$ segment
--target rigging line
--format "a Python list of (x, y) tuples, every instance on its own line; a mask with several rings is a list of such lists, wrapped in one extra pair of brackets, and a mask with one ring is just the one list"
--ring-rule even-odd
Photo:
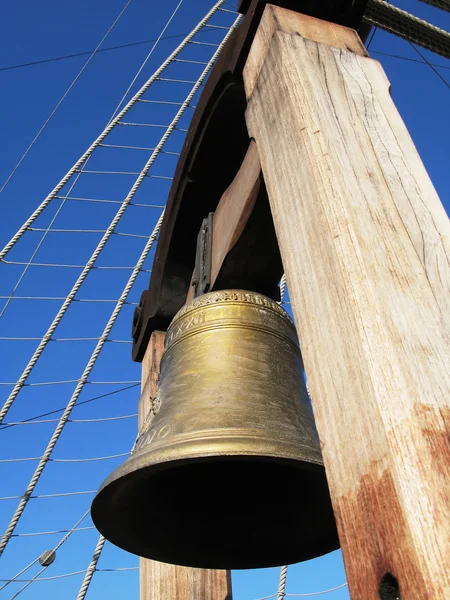
[(184, 0), (179, 0), (179, 2), (166, 23), (160, 34), (154, 43), (152, 47), (132, 80), (122, 98), (119, 102), (117, 107), (112, 116), (110, 122), (113, 120), (119, 110), (120, 107), (125, 100), (126, 97), (153, 53), (160, 40), (174, 18), (176, 14), (181, 6)]
[[(33, 578), (32, 580), (28, 580), (20, 579), (16, 580), (16, 582), (26, 582), (31, 583), (35, 581), (41, 582), (60, 579), (64, 578), (81, 574), (87, 572), (84, 570), (79, 570), (79, 571), (63, 574), (49, 577), (45, 577), (37, 579)], [(7, 581), (9, 581), (4, 579), (0, 579), (0, 582)]]
[(370, 46), (372, 43), (376, 33), (378, 29), (375, 25), (372, 34), (369, 41), (368, 42), (366, 46), (366, 49), (369, 50)]
[[(336, 587), (325, 590), (315, 592), (307, 593), (293, 593), (285, 594), (285, 598), (296, 597), (312, 597), (327, 594), (341, 589), (348, 586), (346, 582)], [(277, 598), (277, 593), (267, 596), (256, 599), (257, 600), (268, 600)]]
[[(197, 92), (201, 84), (206, 77), (220, 53), (223, 47), (231, 36), (241, 20), (241, 16), (239, 15), (230, 28), (205, 68), (196, 85), (192, 88), (191, 92), (186, 99), (184, 105), (188, 106)], [(77, 600), (84, 600), (89, 587), (105, 542), (105, 538), (101, 535), (100, 536), (97, 545), (88, 568), (77, 598)], [(131, 452), (133, 451), (139, 437), (139, 432), (135, 439)], [(160, 220), (161, 224), (163, 218), (164, 212), (163, 210)], [(215, 6), (219, 7), (224, 2), (220, 2)]]
[(4, 258), (17, 242), (65, 185), (87, 160), (98, 146), (102, 143), (115, 126), (128, 112), (150, 87), (159, 78), (161, 74), (172, 61), (184, 49), (203, 27), (204, 24), (214, 15), (225, 0), (218, 0), (205, 16), (182, 41), (179, 45), (160, 66), (116, 116), (105, 128), (84, 153), (37, 208), (0, 252), (0, 261)]
[[(10, 394), (0, 412), (0, 425), (36, 364), (75, 296), (78, 292), (91, 269), (118, 224), (128, 205), (133, 199), (142, 182), (174, 129), (211, 69), (224, 44), (234, 30), (241, 18), (238, 18), (221, 43), (191, 90), (166, 131), (161, 138), (131, 189), (127, 195), (108, 228), (62, 305)], [(201, 24), (211, 17), (224, 0), (219, 0), (193, 30), (193, 35), (201, 28)], [(149, 250), (148, 243), (152, 245), (159, 231), (162, 214), (140, 257), (145, 254), (145, 259)], [(12, 248), (14, 239), (20, 239), (20, 230), (7, 246)], [(125, 107), (116, 118), (115, 122), (120, 119), (127, 107)], [(149, 85), (148, 81), (134, 98), (139, 95)], [(135, 278), (138, 274), (134, 269), (129, 279)], [(168, 58), (156, 72), (158, 74), (169, 59)], [(140, 272), (143, 265), (139, 260), (137, 266)], [(112, 130), (114, 120), (105, 130)], [(103, 347), (104, 340), (100, 340), (99, 344)], [(188, 37), (179, 47), (188, 42)], [(78, 163), (71, 171), (76, 170)], [(0, 541), (0, 557), (2, 545)], [(100, 135), (97, 141), (102, 140)], [(170, 56), (174, 58), (174, 52)], [(126, 106), (130, 106), (131, 100)], [(148, 246), (148, 252), (144, 252)], [(125, 302), (126, 296), (121, 304)], [(85, 382), (80, 382), (83, 386)]]
[[(164, 133), (123, 202), (101, 239), (56, 315), (13, 389), (0, 412), (0, 425), (9, 409), (22, 388), (31, 372), (68, 309), (90, 271), (109, 239), (115, 231), (116, 227), (156, 159), (160, 150), (164, 145), (185, 111), (187, 106), (194, 96), (209, 71), (210, 66), (205, 68), (200, 78), (194, 86), (183, 104), (178, 111), (168, 128)], [(150, 237), (152, 244), (159, 230), (158, 226)], [(124, 108), (115, 119), (118, 120), (123, 114)], [(106, 131), (113, 126), (114, 121), (104, 130)], [(77, 164), (71, 171), (76, 171), (79, 165)], [(90, 159), (90, 153), (86, 159)], [(139, 269), (144, 265), (140, 264)]]
[(280, 574), (279, 585), (277, 593), (277, 600), (284, 600), (285, 596), (286, 583), (287, 577), (288, 566), (286, 565), (287, 566), (282, 566), (280, 570)]
[[(64, 268), (73, 268), (82, 269), (85, 265), (61, 263), (30, 263), (23, 261), (17, 261), (3, 260), (4, 264), (21, 266), (29, 264), (34, 267), (41, 267)], [(134, 266), (107, 265), (103, 265), (99, 266), (94, 266), (92, 270), (132, 270)], [(81, 230), (81, 232), (85, 232), (87, 230)], [(33, 228), (34, 232), (37, 230)], [(103, 229), (101, 233), (104, 233)], [(57, 230), (51, 230), (54, 231), (59, 231)]]
[[(81, 402), (77, 403), (77, 407), (94, 401), (100, 399), (122, 392), (136, 387), (141, 384), (138, 383), (131, 385), (91, 398)], [(64, 411), (65, 407), (57, 409), (31, 417), (21, 422), (23, 424), (34, 420)], [(5, 424), (0, 427), (0, 432), (11, 427), (15, 426), (15, 424)]]
[[(82, 522), (86, 518), (90, 512), (89, 508), (69, 531), (68, 529), (66, 534), (58, 543), (53, 549), (52, 552), (56, 553), (56, 552), (67, 540), (73, 532)], [(40, 557), (39, 557), (24, 568), (12, 578), (6, 581), (5, 585), (0, 588), (0, 592), (11, 583), (15, 581), (17, 582), (19, 581), (23, 582), (24, 581), (17, 578), (32, 566), (38, 561)], [(30, 580), (26, 580), (26, 585), (21, 588), (11, 599), (15, 598), (43, 572), (48, 567), (44, 567)], [(0, 580), (1, 582), (6, 580)]]
[[(49, 494), (37, 495), (33, 495), (29, 496), (29, 499), (40, 499), (61, 497), (65, 497), (81, 495), (96, 494), (98, 490), (86, 490), (70, 492)], [(1, 502), (2, 501), (16, 499), (20, 499), (24, 497), (19, 495), (17, 496), (0, 497)]]
[(432, 6), (436, 8), (438, 8), (447, 12), (450, 12), (450, 1), (448, 0), (420, 0), (423, 2)]
[[(35, 582), (33, 581), (41, 582), (60, 579), (86, 573), (86, 570), (79, 570), (79, 571), (48, 577), (30, 580), (23, 580), (25, 579), (16, 580), (16, 582)], [(109, 568), (95, 569), (95, 572), (115, 572), (134, 571), (138, 571), (140, 567), (126, 567), (120, 568)], [(4, 579), (0, 579), (0, 582), (5, 581), (9, 581)]]
[(100, 47), (107, 38), (130, 4), (132, 0), (128, 0), (122, 9), (100, 41), (80, 70), (56, 105), (27, 148), (24, 153), (15, 166), (0, 189), (0, 194), (2, 193), (15, 173), (38, 139), (58, 109), (73, 87), (89, 64), (94, 57)]
[(347, 582), (344, 583), (336, 587), (321, 591), (309, 593), (298, 593), (286, 594), (286, 597), (309, 597), (327, 594), (341, 589), (348, 586)]
[[(83, 52), (75, 53), (61, 56), (53, 57), (46, 59), (13, 65), (4, 67), (0, 67), (0, 72), (38, 65), (77, 57), (89, 55), (93, 51), (85, 51)], [(152, 39), (118, 45), (112, 46), (97, 50), (97, 54), (99, 53), (141, 45), (152, 43), (156, 42), (156, 38)], [(182, 38), (186, 37), (187, 33), (161, 37), (160, 41), (174, 39)], [(210, 32), (212, 30), (206, 30), (202, 33)]]
[[(106, 326), (104, 332), (87, 364), (80, 381), (71, 397), (42, 457), (6, 530), (0, 543), (0, 557), (3, 552), (26, 506), (29, 497), (32, 493), (45, 467), (84, 386), (85, 382), (88, 378), (123, 305), (154, 242), (161, 226), (164, 213), (163, 211), (136, 265), (136, 269), (132, 273)], [(192, 89), (171, 124), (171, 128), (167, 130), (157, 146), (158, 152), (153, 153), (143, 170), (143, 176), (154, 161), (159, 151), (170, 135), (172, 130), (176, 125), (190, 102), (197, 92), (201, 84), (208, 74), (224, 45), (231, 35), (240, 21), (240, 16), (232, 26), (209, 62), (196, 84)], [(22, 376), (20, 388), (15, 392), (15, 396), (8, 402), (8, 409), (17, 395), (24, 382), (23, 377), (27, 377), (38, 357), (37, 356), (33, 364), (29, 363)], [(89, 585), (94, 570), (87, 574), (78, 598), (83, 598)], [(214, 13), (224, 0), (220, 0), (207, 14), (203, 20), (197, 25), (194, 31), (200, 27), (205, 18)], [(128, 195), (132, 197), (138, 188), (135, 184)], [(43, 342), (48, 336), (49, 332), (43, 337)], [(99, 540), (100, 552), (103, 547)]]
[[(97, 566), (99, 558), (102, 552), (105, 542), (105, 538), (101, 535), (100, 535), (95, 549), (88, 567), (83, 581), (77, 596), (77, 600), (84, 600), (88, 589), (95, 571), (97, 570)], [(134, 448), (139, 437), (139, 433), (135, 438), (131, 451), (132, 452)]]
[(84, 370), (81, 380), (77, 385), (65, 409), (40, 461), (39, 462), (33, 475), (0, 542), (0, 557), (6, 547), (15, 528), (27, 504), (29, 496), (33, 493), (35, 487), (48, 461), (80, 394), (84, 387), (84, 383), (88, 378), (103, 347), (104, 343), (116, 321), (118, 315), (138, 275), (139, 271), (149, 252), (155, 240), (162, 223), (163, 212), (138, 261), (135, 269), (132, 273), (114, 309), (106, 326), (102, 337), (97, 344)]
[(103, 549), (105, 542), (105, 538), (100, 534), (98, 541), (91, 559), (87, 569), (76, 600), (84, 600), (85, 597), (98, 563), (99, 558)]
[(388, 32), (415, 43), (446, 58), (450, 58), (450, 33), (431, 24), (397, 7), (390, 4), (384, 0), (368, 0), (367, 6), (363, 19), (364, 22), (380, 28)]
[(434, 63), (429, 62), (427, 63), (421, 60), (414, 59), (409, 57), (402, 56), (384, 52), (382, 51), (377, 51), (373, 50), (372, 49), (371, 54), (377, 54), (398, 59), (409, 61), (420, 64), (429, 64), (437, 68), (450, 70), (450, 66), (442, 65)]
[(414, 44), (409, 41), (410, 46), (415, 50), (418, 55), (422, 58), (424, 63), (428, 65), (433, 71), (443, 82), (450, 90), (450, 84), (436, 69), (418, 49)]
[[(36, 382), (24, 384), (24, 387), (38, 387), (58, 385), (63, 385), (75, 383), (79, 383), (83, 378), (78, 378), (76, 379), (66, 380), (46, 381)], [(101, 385), (138, 384), (138, 381), (90, 381), (88, 380), (83, 383), (86, 385)], [(11, 382), (0, 382), (0, 385), (7, 386), (16, 385)], [(103, 335), (98, 338), (94, 338), (98, 341), (102, 341), (106, 343), (110, 340), (103, 340)]]
[[(70, 459), (63, 459), (47, 457), (46, 462), (63, 463), (81, 463), (94, 462), (120, 458), (125, 456), (129, 456), (129, 452), (112, 455), (97, 457), (80, 458)], [(22, 462), (41, 461), (43, 457), (41, 455), (37, 457), (28, 457), (18, 458), (4, 459), (0, 459), (0, 464), (7, 463)]]
[(48, 535), (52, 535), (56, 534), (67, 533), (70, 531), (77, 532), (91, 530), (95, 529), (95, 526), (87, 526), (85, 527), (73, 528), (73, 530), (61, 530), (45, 531), (33, 532), (13, 534), (12, 537), (30, 537)]
[[(77, 183), (80, 177), (85, 171), (85, 169), (91, 157), (90, 154), (82, 164), (81, 167), (75, 170), (76, 176), (60, 205), (50, 223), (44, 232), (29, 261), (31, 263), (39, 250), (51, 229), (53, 224), (62, 210), (65, 204), (67, 196), (69, 196)], [(175, 15), (183, 0), (179, 0), (181, 1), (173, 13), (168, 22), (158, 37), (144, 62), (139, 69), (137, 74), (116, 107), (108, 123), (109, 124), (113, 121), (124, 99), (143, 67), (154, 51), (167, 27)], [(29, 268), (29, 263), (23, 270), (9, 298), (3, 307), (0, 313), (0, 318), (2, 317), (10, 303), (21, 282), (25, 276)], [(120, 14), (117, 21), (131, 2), (131, 0), (128, 0), (128, 2)], [(53, 113), (50, 116), (49, 120), (56, 111), (65, 96), (63, 97)], [(16, 167), (17, 169), (18, 166), (25, 156), (25, 154)], [(33, 141), (32, 144), (33, 145), (40, 133), (38, 135)], [(27, 149), (27, 153), (30, 150), (31, 146)], [(88, 64), (91, 59), (89, 59), (85, 66)], [(70, 87), (66, 94), (70, 91)], [(135, 175), (139, 175), (137, 172)], [(12, 173), (10, 177), (14, 174)]]
[[(68, 419), (68, 423), (91, 423), (112, 421), (128, 419), (137, 417), (137, 413), (133, 413), (135, 414), (122, 415), (110, 417), (106, 417), (91, 419)], [(58, 422), (58, 419), (41, 419), (43, 420), (29, 421), (20, 421), (5, 423), (5, 426), (10, 425), (30, 425), (51, 423)]]

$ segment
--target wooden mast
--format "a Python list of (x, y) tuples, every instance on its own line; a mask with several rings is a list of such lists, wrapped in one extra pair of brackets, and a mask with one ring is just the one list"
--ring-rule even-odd
[[(229, 571), (187, 568), (140, 558), (140, 600), (231, 600), (231, 576)], [(138, 426), (141, 431), (152, 407), (152, 403), (158, 390), (160, 366), (160, 362), (164, 347), (164, 333), (156, 330), (151, 337), (142, 364), (141, 395), (138, 406)], [(157, 519), (159, 515), (150, 515), (151, 519)]]
[(379, 63), (369, 58), (354, 30), (267, 5), (243, 72), (248, 104), (246, 119), (250, 135), (256, 141), (288, 284), (310, 388), (345, 563), (352, 600), (438, 600), (450, 597), (450, 468), (449, 445), (450, 411), (450, 267), (449, 221), (389, 93), (389, 83)]

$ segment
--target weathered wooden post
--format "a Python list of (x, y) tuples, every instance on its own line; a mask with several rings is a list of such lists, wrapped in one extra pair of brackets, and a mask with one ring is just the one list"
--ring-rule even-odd
[[(231, 576), (229, 571), (190, 568), (172, 565), (141, 558), (140, 563), (140, 600), (231, 600)], [(156, 330), (152, 335), (142, 363), (142, 372), (141, 395), (138, 407), (138, 426), (141, 431), (152, 408), (152, 403), (157, 393), (159, 377), (159, 366), (164, 347), (164, 333)], [(157, 519), (159, 515), (152, 515), (151, 518)]]
[(450, 597), (450, 467), (449, 444), (450, 414), (450, 231), (448, 219), (405, 127), (389, 95), (389, 83), (379, 63), (369, 58), (355, 31), (334, 24), (267, 5), (243, 72), (248, 105), (245, 119), (258, 150), (288, 284), (310, 388), (345, 563), (352, 600), (443, 600)]

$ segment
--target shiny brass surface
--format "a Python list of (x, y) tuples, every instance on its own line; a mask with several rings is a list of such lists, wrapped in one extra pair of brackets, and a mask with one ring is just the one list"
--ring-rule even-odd
[(111, 542), (133, 553), (160, 561), (205, 568), (253, 568), (293, 563), (312, 558), (335, 549), (339, 546), (316, 430), (304, 383), (302, 363), (295, 329), (288, 315), (278, 304), (259, 294), (237, 290), (227, 290), (203, 295), (181, 309), (174, 318), (167, 332), (161, 366), (160, 388), (149, 417), (130, 457), (109, 476), (100, 489), (92, 504), (92, 517), (97, 528)]

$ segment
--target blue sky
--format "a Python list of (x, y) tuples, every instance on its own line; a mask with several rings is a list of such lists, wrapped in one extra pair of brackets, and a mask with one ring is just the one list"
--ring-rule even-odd
[[(6, 258), (14, 264), (0, 265), (0, 338), (35, 338), (26, 340), (1, 339), (0, 405), (5, 400), (35, 349), (112, 218), (136, 176), (86, 174), (81, 176), (71, 196), (113, 200), (110, 203), (54, 200), (32, 226), (44, 230), (56, 215), (52, 229), (90, 230), (48, 233), (33, 261), (42, 264), (70, 264), (74, 267), (29, 267), (14, 296), (22, 298), (6, 302), (25, 266), (44, 232), (29, 230)], [(47, 0), (42, 3), (20, 0), (4, 5), (0, 31), (0, 76), (1, 134), (0, 187), (89, 56), (81, 56), (18, 68), (7, 67), (93, 50), (125, 4), (125, 0), (80, 0), (75, 4)], [(65, 407), (102, 331), (161, 211), (170, 187), (170, 178), (176, 163), (176, 154), (164, 154), (157, 158), (149, 177), (142, 185), (95, 265), (99, 267), (90, 273), (53, 337), (35, 367), (23, 389), (4, 421), (9, 424)], [(84, 462), (57, 462), (127, 453), (136, 434), (136, 411), (141, 367), (131, 361), (130, 330), (132, 312), (143, 288), (147, 286), (153, 254), (151, 250), (80, 397), (71, 417), (77, 421), (125, 416), (113, 421), (68, 423), (40, 480), (34, 493), (38, 495), (95, 490), (104, 477), (124, 458)], [(153, 44), (147, 43), (96, 54), (1, 195), (0, 248), (5, 244), (106, 125)], [(378, 30), (369, 50), (383, 65), (392, 84), (393, 97), (448, 212), (450, 204), (448, 177), (450, 162), (450, 90), (426, 64), (408, 43)], [(91, 494), (31, 499), (14, 534), (70, 529), (90, 506)], [(164, 3), (133, 0), (103, 46), (106, 47), (156, 39), (178, 3), (173, 0)], [(187, 34), (213, 3), (209, 0), (185, 0), (130, 91), (135, 92), (178, 44)], [(346, 580), (339, 552), (289, 568), (287, 593), (306, 593), (338, 586)], [(0, 430), (0, 460), (40, 457), (57, 423), (42, 422), (31, 425), (16, 425)], [(0, 578), (9, 578), (60, 540), (63, 534), (13, 537), (3, 556)], [(75, 532), (58, 552), (57, 560), (42, 576), (52, 576), (86, 569), (99, 535), (93, 529)], [(137, 570), (95, 573), (87, 598), (138, 597)], [(234, 600), (253, 600), (276, 592), (279, 569), (233, 573)], [(151, 152), (100, 148), (87, 169), (138, 173)], [(36, 461), (0, 462), (1, 497), (21, 495), (36, 467)], [(52, 597), (76, 598), (83, 574), (32, 585), (19, 597), (36, 599)], [(118, 127), (109, 143), (154, 147), (164, 130), (160, 128)], [(128, 114), (126, 121), (162, 125), (170, 123), (178, 107), (172, 105), (142, 104)], [(181, 102), (192, 87), (189, 83), (157, 82), (145, 97), (152, 100)], [(395, 4), (450, 31), (450, 16), (419, 2), (410, 0)], [(137, 567), (137, 559), (107, 544), (98, 563), (98, 569)], [(203, 65), (177, 62), (164, 76), (192, 81), (200, 75)], [(181, 147), (192, 110), (188, 109), (164, 149), (176, 153)], [(189, 46), (183, 56), (190, 61), (207, 62), (215, 48), (211, 46)], [(19, 500), (0, 500), (0, 530), (5, 530)], [(450, 83), (450, 61), (421, 50), (438, 68), (439, 73)], [(225, 29), (204, 30), (196, 39), (213, 44), (221, 42)], [(228, 27), (235, 17), (230, 13), (217, 13), (210, 23)], [(11, 598), (23, 584), (12, 584), (0, 592), (0, 600)], [(349, 598), (345, 588), (328, 595), (332, 600)], [(38, 571), (34, 565), (22, 576), (29, 579)], [(118, 390), (124, 390), (87, 403), (82, 402)], [(382, 52), (411, 59), (404, 60), (378, 53)], [(54, 299), (30, 301), (30, 296)], [(80, 526), (91, 527), (89, 516)], [(58, 419), (60, 411), (44, 418)], [(237, 3), (224, 5), (229, 10)]]

